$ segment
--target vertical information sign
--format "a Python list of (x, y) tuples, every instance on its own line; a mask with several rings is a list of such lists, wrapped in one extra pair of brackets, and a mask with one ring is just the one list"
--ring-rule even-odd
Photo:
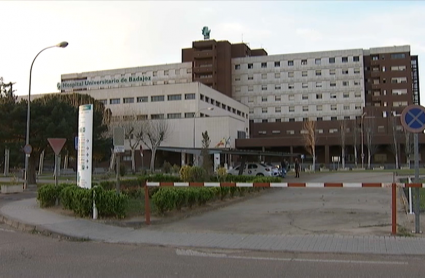
[(87, 188), (91, 189), (92, 171), (92, 153), (93, 113), (93, 104), (80, 105), (79, 108), (78, 137), (78, 164), (77, 179), (77, 183), (79, 187)]

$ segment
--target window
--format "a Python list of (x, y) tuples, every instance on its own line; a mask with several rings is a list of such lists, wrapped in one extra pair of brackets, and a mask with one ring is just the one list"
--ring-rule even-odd
[[(294, 133), (294, 130), (286, 130), (286, 134), (289, 135), (294, 135), (295, 131)], [(290, 119), (289, 121), (291, 121)]]
[(165, 76), (168, 76), (169, 75), (169, 71), (167, 70), (165, 70), (164, 73)]
[(360, 68), (354, 68), (354, 74), (359, 74), (360, 72)]
[(181, 113), (171, 113), (167, 114), (167, 117), (168, 119), (181, 118)]
[(249, 108), (249, 114), (253, 114), (254, 112), (254, 108)]
[(407, 89), (394, 89), (393, 91), (392, 89), (392, 94), (395, 95), (403, 95), (407, 94)]
[(253, 76), (251, 75), (252, 76), (248, 76), (248, 80), (253, 80)]
[(251, 98), (248, 98), (248, 103), (253, 103), (254, 102), (253, 98), (249, 97)]
[(301, 60), (301, 65), (307, 65), (307, 61), (308, 60), (305, 59)]
[(393, 78), (391, 79), (391, 83), (396, 84), (403, 83), (407, 83), (407, 78), (405, 77), (399, 77), (397, 78)]
[(321, 76), (321, 70), (316, 70), (315, 73), (316, 76)]
[(277, 85), (275, 85), (275, 90), (280, 90), (281, 89), (281, 85), (279, 84)]
[(153, 71), (153, 76), (157, 76), (157, 71)]
[(343, 98), (349, 98), (349, 92), (344, 92), (343, 94)]
[(148, 102), (148, 97), (146, 96), (144, 97), (137, 97), (137, 99), (136, 99), (138, 103), (144, 102)]
[(267, 97), (266, 96), (262, 96), (262, 102), (267, 102)]
[(331, 107), (331, 111), (336, 111), (337, 109), (337, 105), (336, 104), (332, 104)]
[(363, 107), (359, 104), (356, 104), (355, 106), (355, 110), (361, 110), (362, 108)]
[(123, 115), (123, 120), (126, 121), (131, 121), (135, 119), (136, 118), (132, 115), (125, 115), (124, 117)]
[(331, 121), (337, 121), (337, 117), (333, 116), (331, 117)]
[(289, 118), (289, 122), (295, 122), (295, 118)]
[(353, 82), (354, 86), (359, 86), (360, 85), (360, 81), (356, 80), (354, 80), (354, 84)]
[(316, 99), (322, 99), (322, 94), (316, 94)]
[(294, 89), (294, 84), (288, 84), (288, 89)]
[(342, 63), (347, 63), (348, 61), (348, 57), (342, 57)]
[(350, 106), (348, 105), (344, 105), (343, 108), (345, 110), (350, 110)]
[(102, 100), (97, 100), (100, 102), (104, 104), (105, 106), (107, 104), (107, 100), (105, 99), (100, 99)]
[(240, 76), (236, 76), (238, 77), (235, 77), (235, 81), (240, 81)]
[(384, 126), (378, 126), (378, 132), (381, 133), (385, 132), (385, 130)]
[[(272, 130), (272, 134), (279, 134), (282, 132), (279, 130)], [(281, 121), (279, 120), (281, 119), (276, 119), (276, 122), (278, 122), (278, 120)]]
[(289, 106), (289, 112), (294, 112), (295, 111), (295, 107), (293, 106)]
[(301, 131), (300, 129), (300, 134), (308, 134), (308, 131), (304, 129), (302, 129)]
[(274, 64), (275, 67), (280, 67), (280, 61), (275, 61)]
[(409, 105), (407, 103), (407, 101), (395, 101), (397, 102), (393, 102), (393, 107), (401, 107)]
[(349, 85), (349, 81), (343, 81), (342, 84), (344, 86), (348, 86)]
[(275, 78), (280, 78), (280, 73), (275, 73)]
[(185, 114), (185, 118), (194, 118), (195, 117), (195, 113), (193, 112), (188, 112), (186, 113)]
[(302, 83), (302, 88), (308, 88), (308, 83)]
[(281, 107), (275, 107), (275, 113), (281, 113)]
[(110, 99), (110, 102), (108, 103), (113, 104), (120, 104), (120, 99), (118, 98), (113, 98), (115, 99)]
[(307, 77), (308, 76), (308, 72), (306, 71), (302, 71), (302, 75), (303, 77)]
[(165, 101), (164, 100), (164, 95), (161, 95), (157, 96), (151, 96), (151, 102)]
[(175, 75), (180, 75), (180, 69), (176, 69), (175, 71)]
[(134, 97), (130, 97), (128, 98), (123, 98), (123, 103), (134, 103)]
[(331, 81), (330, 83), (330, 87), (336, 87), (336, 81)]
[(262, 79), (267, 79), (267, 74), (263, 74), (261, 75)]
[(330, 96), (331, 99), (336, 99), (337, 98), (337, 94), (335, 93), (331, 93)]
[(174, 95), (169, 95), (167, 96), (167, 100), (170, 101), (181, 100), (182, 98), (181, 94), (172, 94)]
[(261, 68), (267, 68), (267, 64), (268, 63), (265, 62), (261, 63)]
[(323, 134), (323, 129), (317, 129), (317, 133), (319, 134)]
[(293, 60), (289, 60), (288, 62), (288, 66), (293, 66), (294, 65), (294, 61)]
[(360, 60), (359, 61), (359, 56), (353, 56), (353, 62), (359, 62)]
[(265, 113), (267, 113), (267, 107), (263, 107), (262, 110), (263, 115)]
[(302, 109), (303, 112), (307, 112), (308, 110), (308, 106), (303, 106)]
[(288, 72), (288, 78), (293, 78), (294, 76), (294, 72)]
[(392, 66), (391, 69), (391, 71), (404, 71), (406, 70), (406, 66)]
[(335, 75), (336, 74), (336, 70), (334, 69), (330, 69), (329, 72), (330, 75)]
[(292, 94), (288, 96), (288, 99), (291, 101), (295, 100), (295, 95)]
[(140, 115), (137, 115), (136, 119), (139, 120), (144, 120), (148, 119), (148, 115), (138, 114)]
[(253, 86), (248, 86), (248, 91), (253, 91)]
[(342, 69), (342, 73), (343, 75), (347, 75), (348, 73), (348, 69)]
[(303, 94), (302, 96), (302, 100), (308, 100), (308, 95), (307, 94)]
[(235, 66), (235, 70), (239, 70), (241, 68), (240, 64), (236, 64)]
[(322, 83), (320, 82), (316, 82), (316, 88), (321, 88), (322, 87)]
[(361, 96), (361, 92), (355, 92), (355, 96), (356, 98), (360, 98)]
[(253, 64), (252, 63), (248, 63), (248, 69), (253, 69)]
[(372, 56), (372, 61), (376, 61), (379, 60), (379, 55), (376, 55)]
[(267, 85), (262, 85), (262, 87), (261, 87), (263, 91), (266, 90), (267, 90)]
[(334, 64), (335, 62), (335, 57), (331, 57), (330, 59), (329, 57), (329, 64)]
[(338, 131), (338, 129), (329, 129), (329, 133), (331, 134), (339, 132)]
[(405, 58), (405, 54), (403, 53), (398, 53), (396, 54), (391, 54), (391, 59), (401, 59)]
[(164, 119), (164, 114), (151, 114), (151, 119)]
[(275, 96), (275, 101), (281, 101), (281, 96)]
[(321, 60), (322, 59), (319, 58), (315, 59), (315, 63), (316, 65), (320, 65), (321, 64)]
[[(322, 111), (323, 110), (323, 106), (321, 105), (317, 105), (316, 107), (316, 111)], [(319, 118), (318, 119), (319, 121)]]

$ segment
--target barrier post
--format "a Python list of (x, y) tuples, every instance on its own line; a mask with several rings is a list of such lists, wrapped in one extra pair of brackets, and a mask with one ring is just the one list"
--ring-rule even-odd
[(146, 181), (144, 187), (146, 188), (144, 189), (145, 195), (145, 221), (146, 225), (150, 225), (150, 208), (149, 197), (149, 193), (147, 183)]
[(392, 183), (392, 235), (396, 235), (397, 231), (397, 197), (396, 191), (397, 193), (396, 183)]

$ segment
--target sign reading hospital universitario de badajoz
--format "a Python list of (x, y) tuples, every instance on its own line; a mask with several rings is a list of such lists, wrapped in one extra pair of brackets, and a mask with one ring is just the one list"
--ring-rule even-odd
[(92, 171), (92, 159), (93, 119), (93, 104), (87, 104), (79, 106), (78, 136), (78, 160), (77, 183), (79, 187), (87, 188), (91, 189)]
[(58, 89), (60, 90), (73, 89), (77, 89), (96, 88), (100, 86), (126, 85), (134, 83), (146, 83), (152, 80), (151, 76), (141, 75), (143, 76), (132, 76), (128, 77), (114, 78), (95, 80), (71, 80), (63, 81), (57, 84)]

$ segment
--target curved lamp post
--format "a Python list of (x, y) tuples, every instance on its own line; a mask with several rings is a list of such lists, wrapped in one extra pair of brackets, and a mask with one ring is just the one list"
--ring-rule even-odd
[(36, 55), (31, 65), (30, 71), (29, 84), (28, 100), (27, 109), (26, 140), (26, 144), (24, 148), (25, 154), (26, 152), (25, 159), (25, 189), (27, 188), (28, 184), (28, 179), (29, 157), (32, 149), (31, 148), (29, 144), (30, 132), (30, 113), (31, 91), (31, 80), (33, 64), (40, 53), (47, 49), (57, 47), (64, 48), (68, 46), (68, 42), (64, 41), (56, 45), (50, 46), (43, 49)]

